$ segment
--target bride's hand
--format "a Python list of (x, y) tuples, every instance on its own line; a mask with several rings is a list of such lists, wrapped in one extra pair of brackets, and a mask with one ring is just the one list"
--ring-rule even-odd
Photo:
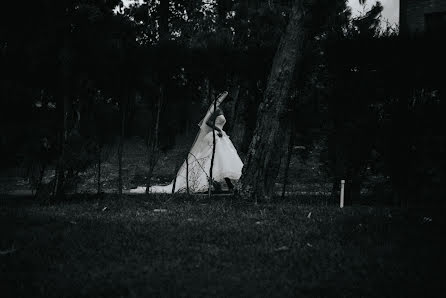
[(227, 91), (224, 91), (217, 96), (217, 101), (220, 103), (227, 97), (228, 93)]

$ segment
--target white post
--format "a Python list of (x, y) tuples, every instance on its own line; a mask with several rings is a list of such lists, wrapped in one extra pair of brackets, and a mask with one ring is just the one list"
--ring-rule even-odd
[(345, 184), (345, 180), (341, 180), (341, 184), (340, 199), (340, 208), (343, 208), (344, 206), (344, 192)]

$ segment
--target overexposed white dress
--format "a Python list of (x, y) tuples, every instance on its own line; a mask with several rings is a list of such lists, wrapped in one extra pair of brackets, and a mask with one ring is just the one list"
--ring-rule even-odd
[[(149, 190), (150, 193), (162, 193), (185, 192), (188, 185), (191, 192), (203, 192), (208, 190), (213, 147), (213, 129), (205, 124), (202, 125), (199, 133), (187, 157), (178, 172), (175, 179), (175, 188), (173, 191), (174, 181), (167, 185), (161, 186), (152, 186)], [(236, 150), (229, 137), (223, 130), (226, 120), (224, 115), (218, 115), (215, 120), (215, 126), (221, 129), (223, 136), (219, 138), (217, 130), (215, 133), (215, 152), (212, 173), (213, 180), (219, 182), (224, 182), (224, 178), (228, 178), (232, 180), (238, 180), (241, 176), (243, 164)], [(146, 187), (139, 187), (130, 191), (132, 193), (145, 193)]]

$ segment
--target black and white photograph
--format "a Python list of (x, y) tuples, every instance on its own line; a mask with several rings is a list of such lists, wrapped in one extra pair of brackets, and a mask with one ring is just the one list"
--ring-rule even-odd
[(353, 297), (444, 297), (446, 290), (446, 0), (54, 0), (6, 1), (0, 7), (0, 297)]

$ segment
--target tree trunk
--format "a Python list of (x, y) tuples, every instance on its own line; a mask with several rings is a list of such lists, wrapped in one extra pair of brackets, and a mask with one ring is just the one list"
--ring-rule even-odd
[(38, 181), (36, 186), (35, 195), (34, 193), (35, 198), (38, 198), (40, 194), (40, 191), (42, 187), (42, 184), (45, 172), (47, 166), (46, 159), (42, 164), (40, 169)]
[(69, 104), (69, 100), (68, 96), (64, 96), (62, 101), (60, 101), (62, 113), (63, 113), (61, 118), (62, 124), (61, 126), (62, 128), (59, 135), (59, 142), (60, 154), (58, 162), (56, 168), (54, 189), (53, 196), (58, 199), (62, 199), (65, 195), (65, 157), (66, 145), (68, 134), (68, 124)]
[[(238, 151), (243, 151), (241, 152), (246, 153), (242, 145), (245, 138), (247, 123), (246, 119), (249, 112), (247, 109), (248, 105), (248, 91), (244, 88), (243, 88), (235, 82), (234, 84), (236, 84), (231, 93), (233, 100), (233, 104), (231, 112), (231, 119), (230, 117), (231, 124), (230, 129), (231, 127), (230, 134), (231, 140)], [(242, 95), (239, 93), (242, 92)]]
[(171, 193), (174, 194), (175, 194), (175, 191), (177, 179), (177, 173), (181, 164), (182, 163), (177, 162), (176, 166), (175, 167), (174, 174), (174, 178), (173, 182), (172, 189)]
[(186, 159), (186, 189), (187, 195), (190, 195), (189, 180), (189, 154), (188, 152)]
[(119, 140), (118, 151), (118, 193), (120, 198), (122, 198), (123, 187), (122, 168), (122, 162), (123, 148), (125, 132), (126, 112), (126, 104), (122, 102), (122, 98), (120, 103), (121, 117), (121, 132)]
[(151, 185), (151, 181), (155, 167), (158, 161), (159, 149), (158, 143), (159, 133), (159, 127), (161, 111), (164, 95), (164, 89), (163, 84), (160, 88), (160, 94), (158, 99), (157, 108), (157, 112), (155, 121), (155, 125), (153, 135), (152, 142), (149, 146), (150, 150), (149, 151), (149, 171), (147, 177), (146, 192), (148, 193)]
[[(160, 85), (159, 89), (160, 91), (158, 99), (157, 107), (157, 111), (155, 121), (155, 125), (154, 129), (153, 136), (150, 140), (151, 144), (148, 144), (149, 156), (149, 168), (147, 176), (146, 189), (146, 193), (149, 193), (153, 172), (158, 161), (159, 149), (159, 140), (158, 142), (159, 134), (159, 125), (160, 121), (161, 109), (164, 99), (167, 87), (168, 77), (169, 79), (168, 73), (166, 73), (164, 69), (159, 69), (160, 75)], [(170, 0), (160, 0), (158, 12), (159, 16), (159, 25), (158, 29), (159, 39), (159, 44), (163, 45), (162, 44), (170, 38), (169, 30), (169, 18), (170, 10), (169, 8), (170, 4)]]
[(269, 199), (273, 196), (274, 184), (278, 174), (283, 148), (283, 140), (286, 134), (285, 130), (287, 109), (289, 105), (289, 93), (292, 79), (296, 68), (299, 72), (307, 36), (307, 29), (303, 26), (305, 13), (303, 4), (303, 0), (295, 0), (293, 6), (289, 23), (277, 49), (263, 99), (258, 110), (256, 128), (247, 155), (240, 184), (240, 195), (246, 199)]
[(232, 98), (233, 99), (231, 107), (231, 115), (230, 119), (233, 123), (234, 122), (236, 117), (236, 113), (238, 109), (238, 104), (240, 89), (241, 88), (239, 80), (237, 76), (234, 76), (232, 81), (230, 91), (230, 95)]
[(97, 172), (97, 195), (100, 195), (101, 191), (101, 156), (102, 146), (98, 146), (97, 167), (98, 167)]
[(356, 172), (352, 174), (351, 181), (350, 190), (349, 195), (348, 202), (344, 203), (347, 205), (352, 205), (355, 203), (360, 203), (361, 193), (361, 188), (362, 180), (359, 173), (357, 172)]
[(286, 190), (286, 188), (288, 181), (289, 172), (290, 164), (292, 156), (294, 144), (295, 129), (293, 128), (295, 127), (294, 123), (292, 123), (292, 127), (290, 130), (289, 140), (288, 142), (287, 157), (285, 167), (283, 183), (282, 196), (281, 194), (282, 199), (284, 199)]
[[(216, 117), (213, 117), (213, 129), (212, 127), (213, 135), (213, 144), (211, 160), (210, 168), (209, 184), (208, 196), (210, 199), (211, 195), (211, 191), (213, 183), (213, 169), (215, 156), (216, 142), (215, 129), (215, 125)], [(214, 114), (217, 108), (216, 102), (217, 104), (217, 98), (215, 98), (214, 101)]]
[(209, 103), (210, 89), (210, 83), (209, 78), (205, 77), (203, 81), (203, 86), (201, 90), (201, 99), (202, 99), (201, 103), (201, 107), (203, 110), (208, 108)]

